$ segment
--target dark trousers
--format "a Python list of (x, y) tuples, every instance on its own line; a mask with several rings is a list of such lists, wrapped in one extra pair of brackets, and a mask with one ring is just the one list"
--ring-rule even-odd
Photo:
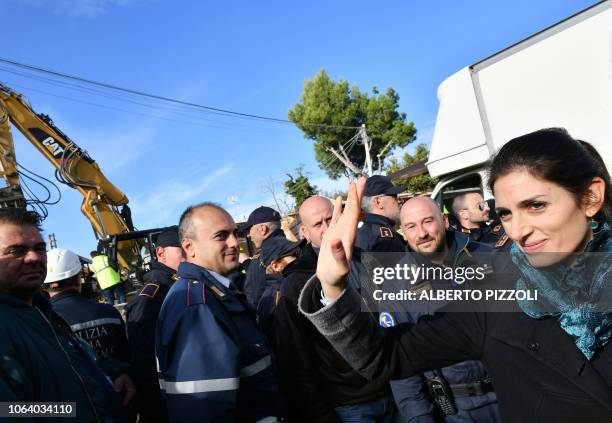
[(110, 287), (101, 291), (107, 303), (113, 305), (115, 304), (115, 294), (118, 299), (119, 303), (125, 303), (126, 299), (124, 289), (124, 284), (125, 283), (121, 282), (117, 284)]

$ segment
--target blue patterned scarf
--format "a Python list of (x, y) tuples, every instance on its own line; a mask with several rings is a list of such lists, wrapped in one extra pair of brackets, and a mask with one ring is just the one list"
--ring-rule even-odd
[[(533, 318), (542, 318), (548, 316), (558, 317), (561, 328), (572, 337), (576, 345), (589, 360), (610, 341), (612, 334), (612, 314), (609, 310), (611, 304), (606, 304), (612, 297), (612, 253), (612, 231), (607, 223), (586, 246), (584, 253), (609, 253), (607, 254), (576, 254), (576, 260), (570, 265), (561, 264), (545, 269), (538, 269), (531, 266), (523, 252), (514, 244), (511, 250), (511, 258), (518, 268), (521, 276), (517, 282), (517, 289), (529, 289), (538, 291), (539, 301), (519, 301), (519, 305), (526, 314)], [(606, 311), (602, 311), (602, 304), (608, 306)]]

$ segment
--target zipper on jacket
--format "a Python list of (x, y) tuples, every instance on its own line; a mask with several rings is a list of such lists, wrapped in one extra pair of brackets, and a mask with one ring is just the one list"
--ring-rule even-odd
[(56, 341), (58, 345), (64, 354), (66, 358), (71, 369), (78, 379), (84, 391), (95, 418), (98, 423), (101, 423), (96, 410), (92, 399), (88, 391), (82, 378), (79, 373), (75, 369), (71, 360), (68, 354), (62, 345), (52, 324), (46, 317), (38, 308), (39, 307), (34, 307), (42, 317), (47, 324), (51, 329), (54, 335)]

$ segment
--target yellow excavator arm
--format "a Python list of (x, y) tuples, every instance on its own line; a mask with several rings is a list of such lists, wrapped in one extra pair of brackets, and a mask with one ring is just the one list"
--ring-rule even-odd
[[(11, 129), (11, 122), (56, 169), (56, 175), (59, 181), (66, 184), (79, 191), (83, 197), (81, 211), (91, 223), (94, 230), (100, 240), (108, 240), (110, 236), (134, 230), (129, 213), (127, 196), (108, 180), (94, 160), (55, 126), (48, 116), (36, 113), (25, 101), (23, 96), (0, 83), (0, 177), (5, 179), (7, 186), (0, 190), (0, 207), (25, 207), (25, 201), (21, 189)], [(140, 264), (140, 243), (136, 240), (120, 241), (117, 246), (117, 260), (120, 267), (129, 270)], [(123, 213), (118, 210), (121, 206)]]

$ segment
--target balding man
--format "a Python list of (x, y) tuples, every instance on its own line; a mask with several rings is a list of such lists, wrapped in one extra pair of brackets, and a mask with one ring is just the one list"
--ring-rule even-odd
[(162, 306), (156, 330), (156, 355), (158, 360), (160, 384), (167, 407), (169, 420), (173, 422), (213, 421), (234, 422), (276, 421), (281, 415), (278, 385), (271, 363), (271, 355), (266, 338), (257, 325), (244, 297), (233, 289), (227, 276), (239, 266), (239, 242), (236, 236), (236, 224), (230, 215), (221, 207), (213, 203), (202, 203), (186, 209), (179, 221), (179, 237), (187, 260), (179, 265), (178, 274), (180, 278), (171, 288)]
[[(486, 371), (479, 361), (467, 361), (403, 380), (390, 382), (400, 412), (407, 421), (436, 421), (433, 416), (446, 414), (442, 404), (454, 404), (457, 413), (444, 415), (445, 422), (495, 422), (500, 421), (496, 398)], [(404, 238), (407, 242), (412, 253), (408, 259), (419, 265), (449, 267), (464, 267), (476, 265), (474, 253), (489, 253), (493, 251), (486, 245), (471, 241), (468, 236), (456, 231), (446, 231), (443, 216), (435, 202), (430, 197), (415, 197), (407, 201), (401, 209), (400, 218)], [(389, 315), (385, 322), (389, 326), (407, 321), (415, 323), (426, 313), (422, 311)], [(432, 284), (434, 288), (452, 288), (451, 281), (418, 281), (413, 289), (423, 289), (424, 284)], [(442, 390), (433, 388), (440, 381), (449, 387), (448, 398), (441, 394)]]
[(380, 416), (383, 412), (385, 399), (388, 392), (387, 384), (368, 381), (353, 370), (350, 366), (333, 348), (329, 343), (297, 309), (297, 302), (301, 289), (316, 270), (317, 257), (323, 236), (331, 221), (333, 208), (330, 200), (320, 196), (313, 196), (304, 201), (299, 210), (301, 222), (300, 235), (309, 242), (299, 257), (285, 268), (281, 288), (281, 296), (275, 312), (274, 321), (275, 346), (282, 391), (288, 403), (289, 420), (293, 422), (338, 422), (345, 421), (349, 412), (358, 413), (353, 421), (366, 421), (364, 416)]

